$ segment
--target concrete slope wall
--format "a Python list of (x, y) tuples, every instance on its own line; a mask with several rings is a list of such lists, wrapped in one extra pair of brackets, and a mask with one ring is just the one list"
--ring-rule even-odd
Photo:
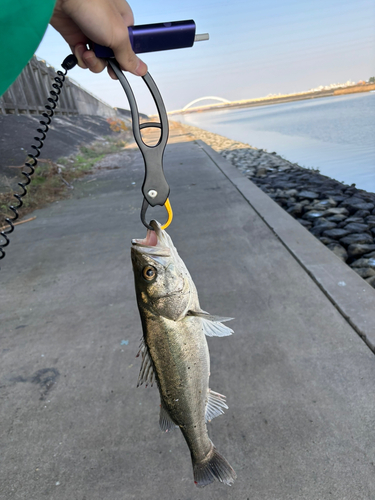
[[(33, 56), (33, 57), (13, 84), (4, 94), (0, 99), (0, 114), (41, 114), (44, 110), (44, 106), (47, 102), (54, 79), (57, 75), (57, 71), (52, 67), (47, 65), (44, 61), (40, 60)], [(58, 105), (56, 109), (56, 114), (71, 115), (85, 114), (106, 117), (112, 117), (117, 115), (116, 110), (67, 78), (65, 78), (64, 87), (60, 95)]]

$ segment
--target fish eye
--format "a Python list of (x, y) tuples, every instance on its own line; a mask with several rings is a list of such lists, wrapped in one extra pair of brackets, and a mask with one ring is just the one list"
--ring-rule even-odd
[(142, 271), (142, 275), (145, 280), (150, 281), (154, 280), (156, 278), (157, 272), (156, 268), (153, 267), (153, 266), (147, 265)]

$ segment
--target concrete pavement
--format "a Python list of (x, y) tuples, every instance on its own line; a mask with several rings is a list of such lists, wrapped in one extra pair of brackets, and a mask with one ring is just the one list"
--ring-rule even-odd
[[(141, 361), (135, 358), (142, 332), (135, 299), (130, 256), (130, 239), (146, 235), (139, 219), (143, 165), (140, 154), (133, 149), (107, 158), (105, 166), (121, 167), (101, 170), (77, 183), (72, 197), (31, 214), (38, 218), (16, 228), (0, 271), (0, 500), (111, 500), (150, 499), (319, 500), (371, 499), (375, 498), (374, 354), (357, 333), (370, 337), (375, 292), (270, 199), (203, 143), (192, 141), (176, 128), (165, 156), (165, 172), (171, 187), (171, 203), (176, 216), (169, 231), (197, 286), (202, 307), (210, 313), (235, 317), (232, 337), (209, 339), (212, 389), (227, 395), (229, 410), (209, 425), (211, 439), (237, 472), (239, 478), (231, 488), (216, 482), (201, 491), (194, 486), (188, 449), (180, 433), (163, 434), (158, 427), (159, 400), (156, 388), (135, 388)], [(154, 215), (163, 220), (163, 209)], [(356, 287), (349, 305), (352, 284)]]

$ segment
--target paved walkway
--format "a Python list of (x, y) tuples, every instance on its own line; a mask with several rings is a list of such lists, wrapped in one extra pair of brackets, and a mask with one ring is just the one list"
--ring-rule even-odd
[[(231, 488), (218, 483), (199, 491), (194, 485), (188, 449), (180, 433), (164, 434), (158, 428), (159, 399), (156, 388), (135, 388), (141, 361), (135, 358), (142, 332), (135, 299), (130, 254), (130, 239), (146, 235), (139, 219), (143, 162), (139, 153), (132, 150), (108, 158), (102, 166), (119, 166), (115, 169), (104, 169), (76, 184), (73, 197), (35, 212), (36, 220), (16, 228), (0, 273), (0, 499), (51, 500), (191, 500), (195, 499), (274, 500), (362, 500), (375, 498), (375, 358), (358, 332), (372, 344), (375, 291), (259, 190), (203, 143), (193, 142), (176, 128), (165, 156), (165, 172), (172, 189), (171, 202), (176, 216), (169, 232), (194, 278), (203, 308), (213, 314), (234, 316), (232, 337), (210, 339), (212, 389), (227, 395), (229, 410), (208, 426), (213, 441), (234, 467), (239, 478)], [(164, 210), (155, 216), (163, 220)]]

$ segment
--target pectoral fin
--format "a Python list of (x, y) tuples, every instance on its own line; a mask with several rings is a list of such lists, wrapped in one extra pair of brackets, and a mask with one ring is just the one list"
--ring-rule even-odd
[(217, 336), (219, 337), (228, 336), (235, 332), (231, 329), (221, 323), (234, 319), (229, 317), (223, 317), (211, 315), (203, 311), (189, 311), (187, 315), (198, 317), (202, 320), (202, 325), (205, 335), (210, 337)]

